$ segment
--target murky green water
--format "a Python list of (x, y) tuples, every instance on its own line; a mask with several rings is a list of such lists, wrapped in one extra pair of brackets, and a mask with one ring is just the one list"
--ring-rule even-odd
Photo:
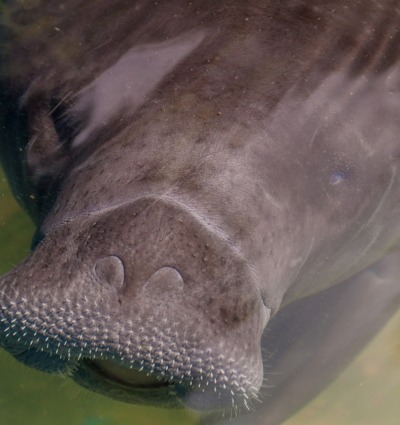
[(400, 313), (398, 313), (345, 371), (330, 387), (290, 420), (286, 421), (284, 425), (379, 425), (398, 425), (400, 421), (399, 417), (400, 413)]
[[(190, 425), (196, 423), (196, 417), (190, 412), (169, 410), (129, 405), (111, 400), (82, 389), (66, 378), (37, 372), (18, 363), (5, 352), (0, 352), (0, 424), (37, 425), (169, 425)], [(400, 314), (398, 314), (345, 372), (323, 393), (294, 417), (286, 422), (285, 425), (337, 425), (395, 425), (399, 424), (400, 402)], [(0, 274), (14, 266), (28, 254), (33, 227), (29, 220), (16, 204), (8, 190), (4, 177), (0, 174)]]

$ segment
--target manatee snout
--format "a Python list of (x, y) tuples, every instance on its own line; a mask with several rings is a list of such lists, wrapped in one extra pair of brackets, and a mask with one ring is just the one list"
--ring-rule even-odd
[(154, 197), (144, 197), (135, 201), (71, 220), (48, 233), (30, 257), (16, 269), (2, 278), (1, 329), (7, 336), (5, 346), (14, 347), (13, 354), (21, 361), (43, 370), (67, 372), (81, 385), (121, 400), (154, 404), (183, 405), (206, 410), (240, 405), (255, 397), (262, 383), (263, 375), (260, 344), (262, 331), (269, 317), (269, 309), (263, 304), (259, 289), (247, 263), (240, 253), (223, 235), (183, 205), (173, 200)]

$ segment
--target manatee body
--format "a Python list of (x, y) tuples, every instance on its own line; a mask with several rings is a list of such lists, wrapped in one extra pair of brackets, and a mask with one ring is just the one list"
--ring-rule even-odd
[[(244, 410), (268, 395), (253, 416), (268, 424), (279, 423), (324, 387), (400, 306), (399, 264), (400, 208), (399, 201), (400, 122), (399, 5), (389, 1), (282, 2), (274, 1), (122, 1), (71, 0), (65, 3), (49, 1), (29, 5), (10, 1), (2, 15), (1, 104), (2, 134), (0, 154), (15, 194), (37, 224), (32, 256), (0, 279), (0, 344), (23, 363), (48, 372), (66, 372), (81, 385), (121, 400), (209, 410), (222, 409)], [(264, 379), (261, 344), (264, 348), (266, 364), (281, 373)]]

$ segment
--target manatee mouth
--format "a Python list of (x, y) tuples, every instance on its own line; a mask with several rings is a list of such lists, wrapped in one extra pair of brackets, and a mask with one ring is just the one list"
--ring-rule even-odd
[(109, 360), (86, 360), (85, 365), (101, 378), (107, 381), (112, 385), (118, 385), (126, 388), (147, 390), (156, 389), (166, 389), (170, 387), (171, 383), (159, 377), (146, 372), (120, 366)]
[(153, 374), (137, 368), (124, 367), (111, 360), (85, 358), (79, 361), (71, 377), (80, 385), (94, 391), (123, 402), (180, 409), (186, 406), (177, 393), (177, 388), (179, 385), (158, 375)]

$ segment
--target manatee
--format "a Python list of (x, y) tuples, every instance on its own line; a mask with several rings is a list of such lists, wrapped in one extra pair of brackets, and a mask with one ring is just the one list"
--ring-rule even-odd
[[(251, 423), (278, 424), (321, 391), (400, 307), (399, 265), (400, 209), (399, 201), (400, 109), (400, 7), (395, 1), (267, 1), (130, 1), (73, 0), (49, 2), (6, 2), (1, 16), (1, 159), (16, 197), (37, 225), (31, 256), (0, 279), (0, 345), (22, 363), (46, 372), (67, 374), (82, 386), (126, 402), (190, 408), (248, 422), (243, 412), (253, 409)], [(219, 420), (207, 415), (204, 422)]]

